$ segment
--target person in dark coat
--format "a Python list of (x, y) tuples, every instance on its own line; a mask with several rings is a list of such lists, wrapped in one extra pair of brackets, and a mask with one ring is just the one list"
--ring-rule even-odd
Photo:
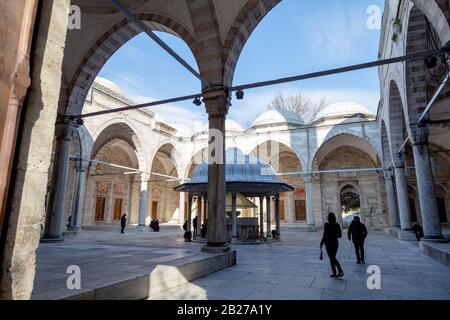
[(353, 241), (355, 249), (358, 264), (365, 263), (364, 246), (364, 242), (366, 238), (368, 233), (365, 225), (360, 221), (360, 217), (355, 216), (352, 222), (349, 227), (348, 232), (348, 237), (349, 241)]
[(422, 226), (417, 223), (414, 223), (412, 227), (412, 229), (417, 239), (417, 241), (421, 241), (421, 240), (424, 236), (423, 230)]
[(123, 214), (121, 218), (121, 231), (122, 235), (124, 232), (125, 226), (126, 228), (126, 223), (127, 219), (126, 218), (126, 214)]
[(154, 220), (154, 224), (153, 231), (155, 232), (159, 232), (160, 230), (159, 222), (157, 216)]
[(331, 267), (333, 274), (331, 275), (332, 279), (337, 277), (342, 278), (344, 275), (344, 273), (339, 262), (336, 257), (338, 251), (339, 243), (338, 239), (343, 237), (342, 236), (341, 226), (337, 223), (335, 213), (328, 213), (328, 222), (325, 223), (323, 235), (320, 245), (322, 250), (324, 244), (330, 261)]
[(193, 238), (196, 239), (197, 233), (197, 225), (198, 221), (197, 216), (193, 219), (192, 224), (193, 222)]
[(207, 232), (207, 221), (204, 221), (206, 222), (202, 225), (201, 232), (201, 236), (204, 240), (206, 238)]

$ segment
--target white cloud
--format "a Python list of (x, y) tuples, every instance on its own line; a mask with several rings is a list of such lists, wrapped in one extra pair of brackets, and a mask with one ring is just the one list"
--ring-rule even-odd
[(309, 50), (319, 53), (325, 59), (338, 63), (344, 63), (350, 61), (357, 51), (363, 50), (360, 45), (361, 42), (369, 31), (366, 26), (367, 16), (365, 11), (361, 11), (360, 8), (346, 8), (337, 5), (325, 8), (321, 11), (306, 16), (301, 28), (309, 32), (302, 32), (307, 38), (311, 46)]
[(377, 110), (379, 101), (379, 92), (359, 89), (343, 88), (330, 89), (312, 88), (301, 89), (293, 88), (285, 88), (281, 90), (277, 89), (260, 91), (254, 93), (246, 94), (245, 99), (241, 101), (233, 100), (233, 106), (230, 108), (229, 117), (239, 122), (245, 126), (250, 125), (256, 118), (259, 115), (267, 110), (268, 105), (274, 96), (279, 93), (290, 95), (297, 93), (301, 93), (315, 102), (319, 102), (323, 97), (327, 104), (343, 101), (350, 101), (362, 104), (375, 114)]

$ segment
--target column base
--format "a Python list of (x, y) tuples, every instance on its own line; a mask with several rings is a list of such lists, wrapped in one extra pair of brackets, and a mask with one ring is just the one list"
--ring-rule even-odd
[(139, 225), (136, 227), (137, 231), (142, 232), (146, 230), (147, 230), (147, 226), (145, 225)]
[(44, 236), (44, 237), (40, 239), (40, 243), (52, 243), (63, 242), (65, 239), (65, 237), (61, 235), (62, 236)]
[(229, 252), (231, 249), (230, 245), (226, 244), (216, 245), (207, 244), (203, 246), (202, 247), (201, 251), (203, 252), (210, 253), (220, 253)]
[(316, 225), (314, 224), (308, 224), (307, 226), (309, 231), (312, 232), (316, 232), (317, 230)]
[(185, 232), (184, 235), (185, 242), (191, 242), (192, 240), (192, 232)]
[(428, 242), (443, 243), (447, 243), (449, 242), (445, 237), (441, 236), (425, 236), (423, 239), (423, 241)]
[(407, 241), (418, 241), (415, 235), (412, 230), (405, 230), (398, 228), (391, 228), (393, 227), (386, 229), (386, 233), (400, 240)]
[(81, 227), (69, 227), (68, 226), (67, 231), (73, 232), (77, 232), (81, 230)]

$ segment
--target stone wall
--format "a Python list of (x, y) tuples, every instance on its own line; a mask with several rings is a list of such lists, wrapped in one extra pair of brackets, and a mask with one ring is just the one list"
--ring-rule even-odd
[(42, 219), (44, 214), (45, 188), (48, 178), (53, 138), (55, 129), (56, 113), (60, 95), (63, 51), (65, 42), (70, 1), (48, 1), (42, 2), (35, 49), (33, 53), (33, 68), (31, 91), (28, 98), (23, 128), (21, 134), (20, 147), (11, 203), (9, 209), (9, 218), (6, 239), (1, 268), (1, 298), (30, 299), (35, 272), (36, 250), (39, 243)]

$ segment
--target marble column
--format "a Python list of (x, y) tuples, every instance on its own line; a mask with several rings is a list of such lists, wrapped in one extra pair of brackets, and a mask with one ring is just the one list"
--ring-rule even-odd
[(311, 174), (307, 174), (304, 178), (305, 180), (306, 202), (307, 224), (309, 229), (313, 231), (315, 230), (315, 220), (313, 204), (313, 178)]
[(264, 211), (263, 213), (264, 207), (264, 197), (262, 196), (259, 197), (260, 204), (259, 208), (260, 222), (259, 226), (260, 225), (259, 229), (260, 233), (260, 238), (263, 239), (264, 239)]
[(201, 238), (201, 234), (202, 218), (202, 207), (203, 201), (201, 196), (198, 196), (197, 201), (197, 232), (196, 237), (199, 237), (199, 239)]
[(184, 192), (180, 192), (179, 195), (179, 224), (183, 225), (185, 221), (186, 217), (185, 216), (185, 194)]
[(203, 219), (205, 223), (207, 223), (208, 217), (207, 212), (208, 214), (208, 202), (207, 195), (205, 195), (203, 196), (204, 202), (204, 219)]
[(397, 208), (394, 185), (393, 178), (394, 180), (393, 173), (391, 170), (384, 172), (385, 181), (386, 185), (386, 189), (387, 203), (389, 219), (389, 223), (391, 227), (400, 227), (400, 221)]
[(77, 231), (81, 229), (81, 225), (82, 211), (84, 202), (85, 188), (84, 190), (85, 184), (85, 180), (87, 163), (79, 160), (76, 167), (76, 171), (75, 192), (73, 199), (71, 222), (68, 230), (73, 231)]
[(281, 238), (281, 232), (280, 213), (280, 196), (281, 195), (277, 194), (275, 196), (275, 212), (276, 226), (276, 230), (277, 240), (280, 240)]
[(188, 199), (187, 218), (187, 226), (185, 234), (185, 240), (187, 241), (191, 241), (192, 235), (192, 212), (192, 208), (193, 196), (192, 194), (188, 194)]
[(145, 223), (147, 215), (147, 201), (148, 187), (148, 183), (150, 176), (149, 174), (143, 173), (142, 173), (140, 177), (140, 196), (139, 217), (139, 222), (138, 224), (140, 228), (145, 227)]
[(67, 186), (69, 165), (70, 153), (70, 146), (73, 134), (75, 133), (76, 125), (74, 122), (67, 120), (64, 124), (64, 133), (61, 144), (59, 155), (58, 170), (55, 195), (53, 201), (53, 207), (48, 234), (45, 238), (54, 239), (64, 239), (63, 235), (65, 223), (65, 215), (67, 192)]
[(236, 193), (232, 193), (232, 234), (232, 240), (237, 240), (237, 207), (236, 209), (237, 203), (237, 195)]
[(412, 230), (412, 226), (411, 219), (409, 201), (408, 195), (407, 184), (405, 174), (405, 156), (402, 154), (397, 154), (394, 160), (395, 164), (395, 176), (396, 186), (398, 205), (400, 220), (400, 225), (402, 230)]
[(225, 252), (230, 250), (227, 240), (226, 223), (226, 191), (225, 168), (225, 122), (230, 103), (230, 97), (225, 87), (220, 87), (212, 90), (204, 91), (203, 95), (209, 122), (208, 166), (208, 214), (207, 237), (207, 244), (203, 246), (202, 251), (211, 252)]
[(271, 219), (271, 201), (272, 197), (271, 196), (267, 196), (266, 199), (266, 209), (267, 229), (267, 239), (271, 239), (272, 237), (271, 230), (272, 232)]
[(414, 126), (416, 127), (411, 128), (411, 141), (413, 145), (413, 151), (417, 184), (424, 234), (424, 240), (442, 240), (444, 239), (441, 228), (440, 220), (435, 192), (433, 176), (430, 159), (428, 144), (428, 137), (429, 133), (428, 128), (420, 127)]

